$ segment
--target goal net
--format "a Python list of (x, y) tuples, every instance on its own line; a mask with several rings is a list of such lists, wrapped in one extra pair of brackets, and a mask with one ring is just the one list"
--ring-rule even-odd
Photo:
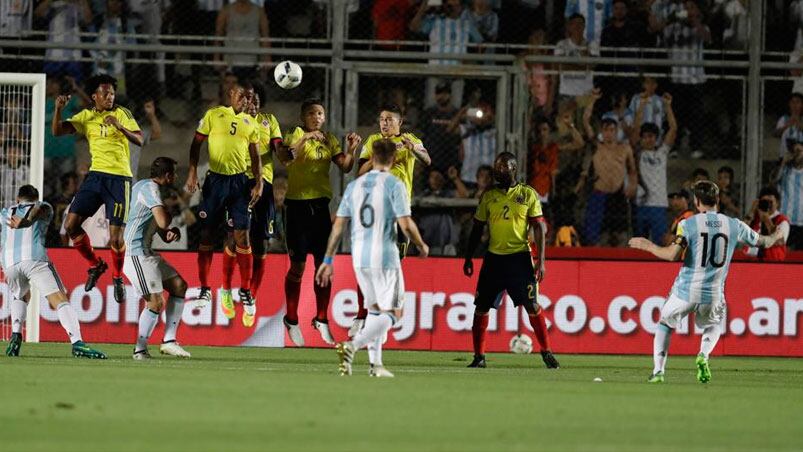
[[(30, 184), (36, 187), (43, 194), (45, 105), (45, 87), (46, 79), (45, 74), (0, 73), (0, 208), (5, 208), (15, 203), (18, 190), (23, 185)], [(7, 341), (12, 332), (11, 311), (11, 298), (4, 272), (0, 271), (0, 340)], [(39, 294), (32, 288), (24, 330), (25, 340), (29, 342), (39, 342)]]

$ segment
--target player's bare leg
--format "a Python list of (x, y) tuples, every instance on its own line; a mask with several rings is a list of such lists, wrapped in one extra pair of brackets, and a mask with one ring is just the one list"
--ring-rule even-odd
[(286, 314), (283, 320), (284, 324), (293, 343), (299, 347), (304, 346), (304, 340), (298, 322), (298, 306), (300, 294), (301, 282), (305, 269), (305, 263), (291, 260), (291, 264), (285, 279)]
[(102, 259), (98, 257), (93, 248), (89, 237), (81, 225), (86, 219), (86, 217), (70, 212), (67, 217), (65, 224), (65, 229), (68, 235), (73, 242), (73, 246), (79, 253), (90, 265), (88, 272), (88, 276), (84, 288), (87, 292), (94, 288), (101, 275), (107, 270), (108, 266)]
[[(312, 321), (312, 325), (321, 335), (323, 341), (330, 346), (335, 344), (333, 336), (329, 328), (328, 321), (328, 308), (331, 295), (331, 285), (323, 286), (313, 283), (314, 290), (316, 301), (316, 315)], [(315, 259), (315, 268), (320, 267), (322, 260)]]
[(109, 229), (110, 235), (110, 244), (112, 268), (112, 277), (114, 288), (114, 298), (117, 303), (122, 303), (126, 297), (125, 285), (122, 271), (125, 255), (124, 226), (110, 225)]
[(552, 353), (546, 324), (546, 320), (542, 308), (534, 303), (525, 303), (524, 307), (528, 314), (530, 323), (540, 347), (540, 351), (543, 361), (547, 368), (552, 369), (560, 368), (559, 363)]
[(467, 366), (470, 368), (486, 368), (485, 349), (486, 330), (488, 326), (489, 318), (488, 311), (482, 311), (475, 309), (472, 327), (472, 333), (474, 356), (472, 362)]
[(160, 353), (162, 354), (184, 358), (190, 358), (191, 354), (181, 347), (177, 339), (177, 330), (180, 323), (184, 308), (187, 285), (186, 281), (178, 275), (169, 279), (163, 280), (163, 286), (169, 295), (165, 308), (165, 330), (163, 340), (160, 346)]

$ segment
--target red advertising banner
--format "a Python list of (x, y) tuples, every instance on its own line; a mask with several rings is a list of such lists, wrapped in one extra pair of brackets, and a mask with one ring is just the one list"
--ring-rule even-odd
[[(553, 349), (558, 353), (650, 354), (658, 315), (680, 265), (676, 263), (654, 262), (549, 260), (546, 277), (540, 291), (539, 302), (546, 310)], [(803, 308), (803, 265), (787, 264), (733, 263), (726, 287), (728, 314), (722, 325), (725, 331), (714, 353), (732, 355), (803, 356), (800, 326)], [(470, 351), (474, 293), (477, 275), (469, 279), (462, 274), (462, 260), (445, 258), (420, 259), (408, 258), (402, 263), (407, 291), (403, 317), (390, 333), (386, 348), (399, 349)], [(240, 306), (236, 319), (227, 320), (220, 309), (218, 292), (213, 291), (213, 304), (198, 310), (192, 301), (187, 302), (178, 340), (186, 345), (292, 346), (281, 322), (284, 311), (284, 276), (289, 264), (285, 255), (270, 255), (267, 261), (266, 277), (257, 296), (258, 322), (252, 329), (242, 326)], [(119, 305), (113, 300), (110, 274), (105, 274), (96, 288), (86, 294), (83, 289), (86, 266), (75, 251), (55, 248), (49, 252), (77, 310), (85, 339), (92, 342), (134, 343), (138, 317), (143, 305), (129, 286), (127, 301)], [(356, 310), (356, 282), (348, 256), (339, 256), (335, 262), (335, 275), (329, 317), (335, 340), (344, 340)], [(514, 308), (508, 298), (498, 311), (492, 310), (487, 344), (489, 351), (507, 351), (510, 338), (518, 332), (531, 332), (526, 312)], [(311, 261), (302, 286), (299, 315), (306, 344), (319, 347), (326, 346), (310, 324), (315, 312)], [(188, 298), (197, 295), (198, 284), (195, 253), (171, 252), (162, 254), (182, 274), (191, 287)], [(672, 354), (696, 354), (701, 333), (688, 318), (672, 338)], [(60, 341), (66, 339), (54, 311), (43, 301), (41, 305), (41, 340)], [(221, 274), (220, 256), (215, 255), (212, 286), (219, 287)], [(0, 320), (8, 316), (6, 289), (3, 285)], [(162, 321), (151, 341), (161, 341)]]

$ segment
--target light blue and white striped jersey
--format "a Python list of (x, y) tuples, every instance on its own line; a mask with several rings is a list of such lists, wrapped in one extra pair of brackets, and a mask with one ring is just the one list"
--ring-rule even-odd
[(574, 14), (580, 14), (584, 16), (586, 24), (585, 34), (587, 42), (592, 42), (598, 44), (600, 43), (602, 31), (606, 25), (607, 21), (612, 17), (613, 0), (568, 0), (565, 9), (565, 17), (568, 18)]
[(677, 235), (684, 237), (688, 244), (683, 264), (672, 288), (672, 294), (687, 302), (705, 304), (724, 302), (724, 286), (734, 251), (740, 245), (756, 246), (760, 235), (740, 220), (715, 212), (697, 214), (679, 223)]
[(796, 226), (803, 226), (803, 169), (798, 169), (790, 165), (786, 165), (782, 168), (781, 177), (778, 184), (778, 188), (781, 195), (781, 206), (780, 211), (789, 218), (790, 224)]
[[(455, 19), (444, 16), (428, 15), (422, 23), (421, 33), (428, 35), (430, 44), (430, 53), (444, 53), (463, 54), (468, 53), (467, 46), (469, 42), (478, 43), (484, 41), (476, 25), (472, 16), (468, 10), (464, 10), (460, 17)], [(428, 62), (434, 65), (458, 65), (460, 60), (451, 60), (433, 59)]]
[(796, 126), (790, 126), (784, 130), (791, 118), (789, 115), (785, 115), (780, 118), (776, 124), (776, 130), (783, 130), (779, 146), (778, 158), (781, 159), (789, 152), (788, 144), (790, 140), (796, 142), (803, 142), (803, 128)]
[(397, 218), (411, 215), (405, 184), (388, 172), (373, 170), (348, 184), (336, 215), (340, 217), (351, 218), (351, 239), (353, 268), (362, 268), (392, 269), (401, 267), (397, 243)]
[(163, 204), (160, 194), (158, 184), (151, 179), (142, 179), (132, 187), (129, 210), (128, 223), (125, 230), (124, 238), (126, 247), (126, 255), (136, 256), (153, 255), (151, 245), (156, 228), (153, 218), (152, 208)]
[(496, 154), (497, 128), (491, 127), (481, 130), (472, 125), (460, 124), (460, 131), (462, 139), (463, 158), (460, 177), (464, 182), (476, 183), (476, 174), (478, 169), (484, 165), (493, 165)]
[[(644, 107), (641, 120), (641, 123), (633, 125), (640, 128), (643, 123), (652, 123), (658, 126), (662, 136), (663, 134), (663, 125), (665, 116), (664, 103), (661, 97), (657, 95), (652, 95), (648, 100)], [(641, 95), (636, 93), (631, 99), (628, 109), (632, 115), (632, 121), (635, 122), (635, 117), (639, 107)]]
[[(0, 211), (0, 247), (2, 251), (2, 267), (7, 269), (23, 261), (49, 261), (45, 246), (46, 237), (48, 226), (53, 217), (53, 209), (51, 205), (45, 202), (30, 202), (13, 205)], [(36, 205), (41, 205), (41, 218), (37, 219), (30, 227), (16, 229), (10, 228), (7, 224), (12, 216), (23, 218)]]

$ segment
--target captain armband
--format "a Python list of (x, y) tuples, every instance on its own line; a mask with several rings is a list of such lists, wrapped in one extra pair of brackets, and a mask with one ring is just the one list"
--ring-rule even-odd
[(686, 238), (682, 236), (677, 236), (673, 239), (672, 244), (680, 246), (682, 249), (686, 249), (688, 246), (688, 242)]

